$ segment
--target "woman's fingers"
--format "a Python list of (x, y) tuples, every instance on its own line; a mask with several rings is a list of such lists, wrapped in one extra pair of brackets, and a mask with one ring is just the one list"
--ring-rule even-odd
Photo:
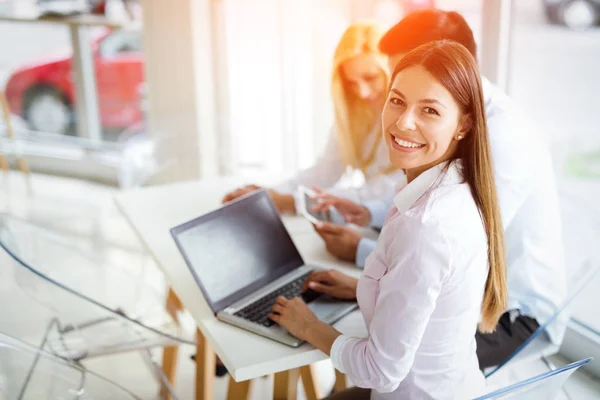
[(268, 316), (268, 318), (275, 322), (279, 324), (281, 319), (281, 316), (277, 314), (271, 313)]
[(281, 314), (284, 309), (284, 307), (279, 304), (275, 303), (272, 309), (272, 312), (277, 314)]
[(324, 270), (316, 270), (318, 271), (314, 271), (306, 278), (305, 282), (307, 283), (314, 282), (332, 282), (331, 275), (330, 271)]
[(328, 295), (334, 295), (336, 292), (336, 288), (335, 286), (327, 285), (317, 282), (312, 281), (314, 282), (310, 282), (308, 287), (316, 292)]
[(313, 211), (327, 211), (333, 204), (332, 202), (328, 201), (324, 201), (316, 203), (311, 207), (312, 212)]

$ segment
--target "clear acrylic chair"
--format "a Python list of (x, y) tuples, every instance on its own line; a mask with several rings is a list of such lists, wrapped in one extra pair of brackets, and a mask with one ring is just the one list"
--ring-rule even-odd
[(7, 335), (0, 333), (0, 399), (7, 400), (50, 400), (65, 399), (92, 400), (109, 399), (136, 400), (140, 398), (111, 381), (89, 371), (73, 362), (66, 360)]
[(548, 327), (557, 322), (558, 318), (600, 270), (600, 263), (593, 264), (590, 259), (579, 269), (580, 275), (574, 280), (576, 281), (568, 297), (559, 309), (543, 324), (524, 342), (517, 349), (509, 358), (499, 365), (491, 368), (485, 372), (486, 378), (490, 377), (507, 365), (513, 366), (517, 363), (521, 363), (538, 359), (546, 360), (547, 357), (558, 353), (560, 346), (552, 343), (546, 333)]
[(473, 400), (503, 399), (524, 400), (553, 400), (560, 392), (564, 384), (575, 371), (582, 366), (592, 361), (592, 358), (588, 358), (542, 374), (507, 387), (498, 390), (477, 398)]
[(165, 308), (161, 298), (151, 286), (125, 268), (106, 265), (105, 255), (98, 256), (94, 251), (92, 244), (35, 225), (7, 214), (0, 215), (0, 303), (8, 305), (0, 315), (0, 331), (65, 360), (80, 362), (88, 358), (128, 351), (140, 351), (161, 385), (162, 396), (174, 395), (171, 383), (176, 363), (175, 359), (163, 360), (164, 370), (152, 359), (149, 349), (163, 346), (167, 353), (176, 359), (178, 346), (183, 343), (192, 344), (196, 342), (184, 338), (174, 312), (169, 313)]
[(498, 366), (489, 368), (484, 372), (487, 379), (503, 368), (530, 361), (541, 359), (552, 369), (552, 365), (546, 358), (559, 352), (560, 346), (551, 342), (546, 332), (549, 327), (558, 324), (566, 325), (568, 318), (568, 308), (582, 292), (600, 270), (600, 254), (597, 249), (597, 241), (600, 236), (600, 216), (598, 212), (579, 198), (562, 192), (560, 197), (567, 279), (567, 296), (561, 305), (547, 321), (542, 321), (538, 329), (506, 360)]

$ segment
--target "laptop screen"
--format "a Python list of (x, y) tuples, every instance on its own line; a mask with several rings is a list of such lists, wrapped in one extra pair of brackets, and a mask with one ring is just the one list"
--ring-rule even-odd
[(303, 261), (266, 191), (262, 190), (228, 204), (218, 209), (172, 229), (171, 233), (177, 244), (212, 310), (216, 313), (259, 288), (302, 265)]

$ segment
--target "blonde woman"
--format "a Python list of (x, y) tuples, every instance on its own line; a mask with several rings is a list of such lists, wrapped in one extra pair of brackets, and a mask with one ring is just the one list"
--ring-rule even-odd
[[(402, 179), (403, 173), (391, 167), (384, 142), (381, 135), (380, 114), (385, 100), (388, 81), (387, 59), (376, 49), (383, 33), (376, 24), (369, 22), (358, 22), (349, 26), (342, 36), (334, 54), (332, 80), (331, 88), (335, 113), (335, 123), (324, 151), (314, 166), (298, 173), (291, 179), (270, 190), (271, 197), (278, 209), (282, 212), (296, 213), (295, 194), (298, 185), (326, 188), (334, 194), (357, 202), (370, 200), (392, 195), (398, 179)], [(344, 189), (331, 189), (349, 168), (362, 171), (366, 182), (361, 187)], [(223, 202), (230, 201), (259, 188), (254, 185), (248, 185), (225, 195)]]
[(466, 48), (456, 42), (438, 41), (422, 45), (406, 54), (396, 66), (382, 115), (383, 139), (387, 145), (391, 164), (406, 171), (407, 182), (395, 196), (375, 249), (367, 259), (363, 275), (358, 281), (337, 271), (320, 271), (310, 274), (304, 286), (343, 299), (357, 298), (368, 330), (368, 338), (347, 337), (318, 319), (299, 297), (290, 300), (278, 296), (269, 317), (293, 335), (310, 343), (331, 357), (335, 367), (348, 375), (358, 387), (332, 396), (337, 400), (422, 399), (450, 400), (474, 398), (485, 392), (485, 382), (478, 363), (475, 334), (478, 327), (481, 332), (492, 332), (507, 307), (507, 297), (504, 236), (494, 177), (481, 81), (475, 60)]

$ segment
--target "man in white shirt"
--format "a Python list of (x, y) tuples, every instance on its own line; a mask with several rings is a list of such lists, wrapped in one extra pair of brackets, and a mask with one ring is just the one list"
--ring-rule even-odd
[[(550, 154), (543, 140), (510, 98), (482, 77), (488, 128), (507, 248), (509, 300), (508, 310), (501, 319), (496, 331), (491, 334), (477, 334), (477, 352), (481, 369), (500, 364), (510, 356), (524, 341), (560, 307), (566, 295), (564, 261), (559, 209)], [(434, 40), (449, 39), (461, 43), (476, 57), (476, 44), (471, 30), (462, 16), (455, 12), (428, 9), (411, 13), (388, 31), (379, 43), (380, 50), (388, 55), (391, 71), (405, 53), (420, 45)], [(366, 258), (375, 247), (375, 240), (364, 238), (348, 227), (323, 223), (316, 228), (325, 241), (329, 251), (341, 258), (354, 261), (362, 269)], [(346, 200), (331, 198), (325, 204), (336, 206), (348, 222), (380, 228), (392, 202), (392, 198), (369, 202), (360, 207)], [(560, 345), (566, 324), (564, 319), (552, 325), (546, 330), (552, 342)]]

